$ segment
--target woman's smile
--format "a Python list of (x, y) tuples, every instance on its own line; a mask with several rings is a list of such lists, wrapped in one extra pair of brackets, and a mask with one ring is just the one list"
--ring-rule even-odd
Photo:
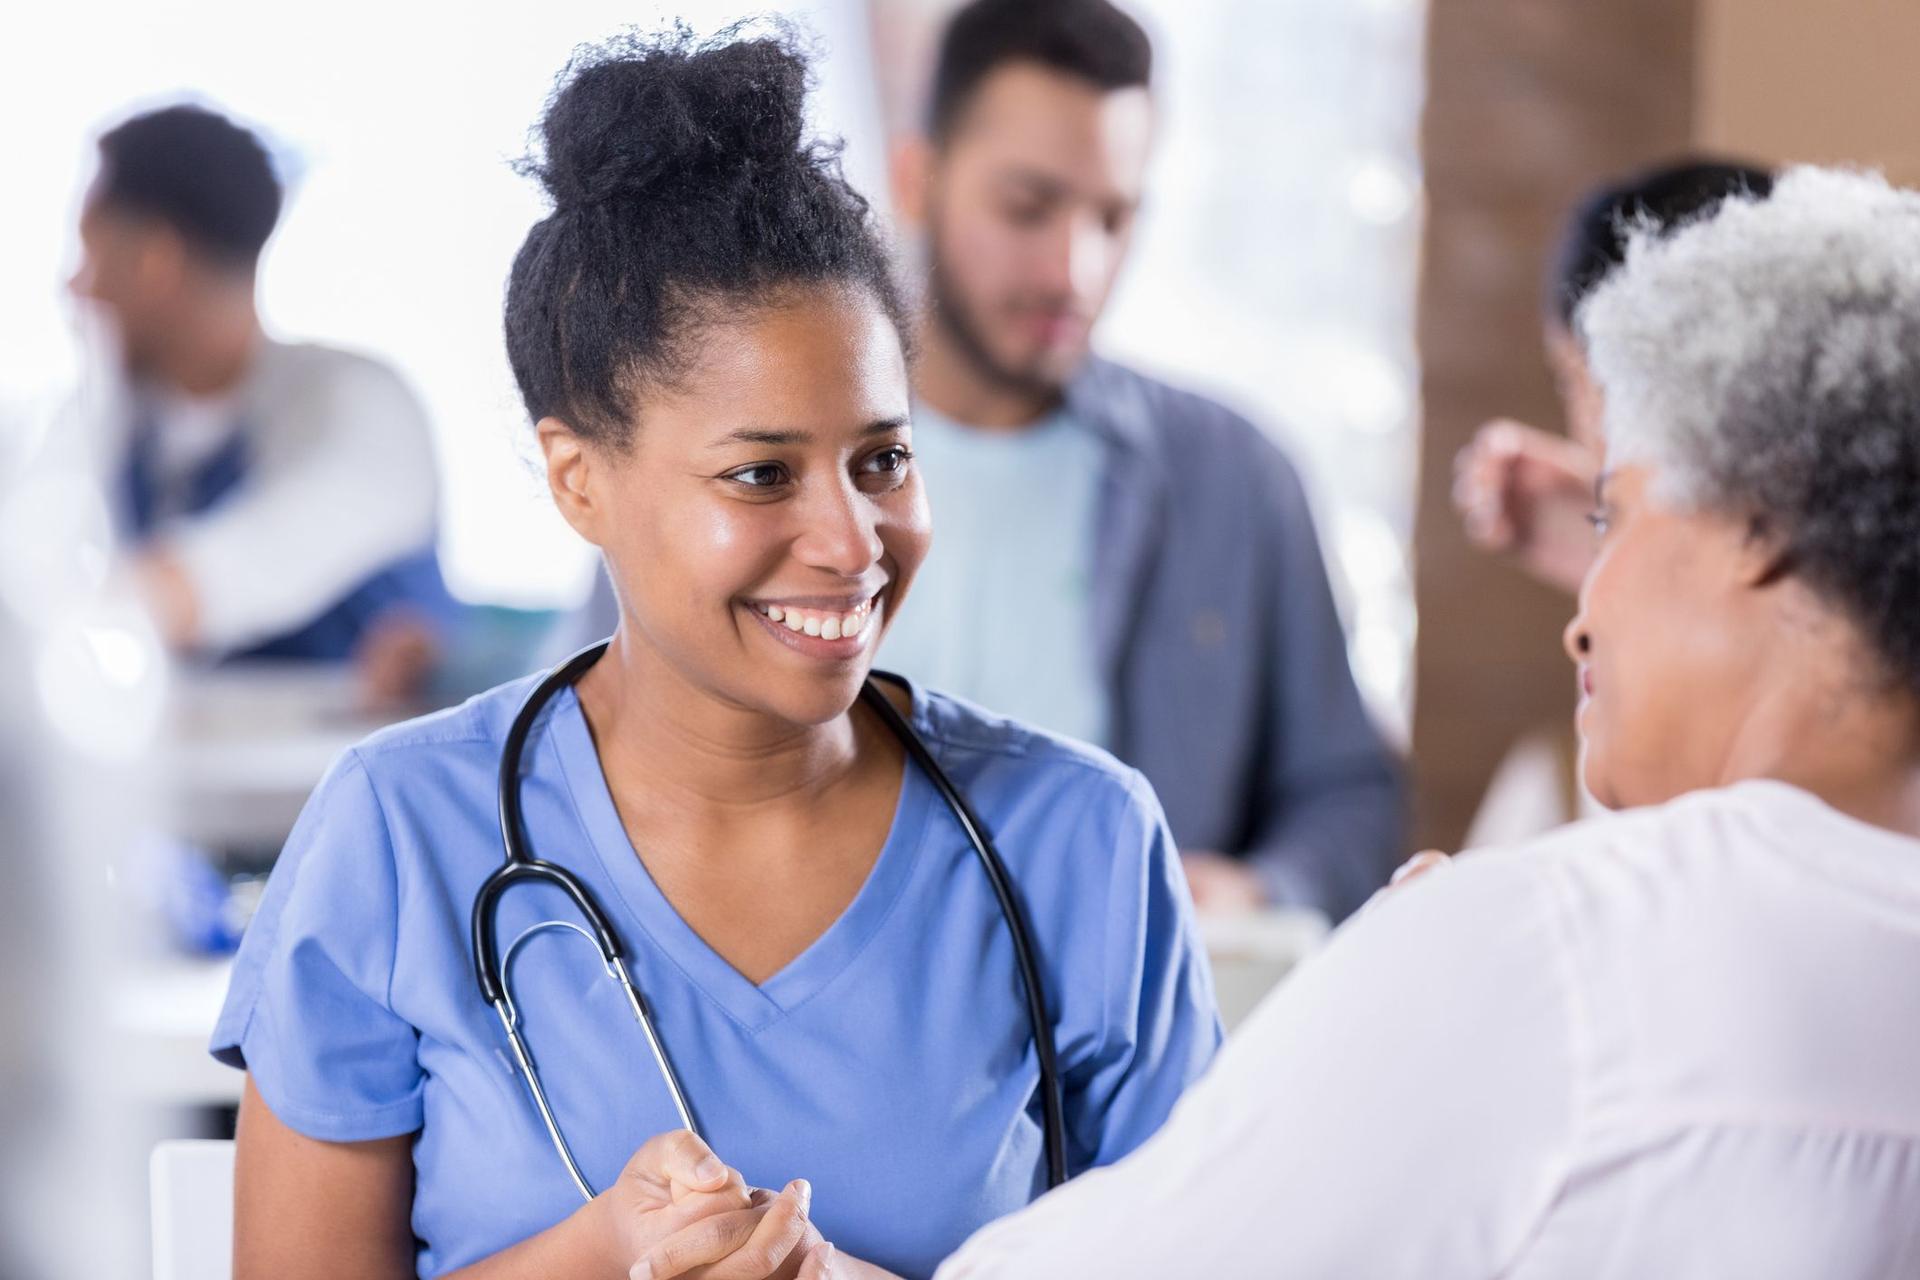
[(884, 588), (870, 595), (851, 597), (810, 596), (742, 602), (745, 609), (774, 640), (805, 656), (837, 662), (856, 658), (866, 652), (882, 628)]

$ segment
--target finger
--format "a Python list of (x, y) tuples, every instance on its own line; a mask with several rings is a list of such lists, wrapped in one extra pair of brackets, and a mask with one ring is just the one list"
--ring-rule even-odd
[(679, 1129), (656, 1135), (644, 1144), (629, 1163), (627, 1172), (656, 1185), (682, 1188), (694, 1191), (719, 1191), (736, 1176), (698, 1135), (687, 1129)]
[(715, 1271), (715, 1280), (755, 1280), (776, 1270), (803, 1242), (809, 1226), (808, 1217), (811, 1200), (811, 1186), (806, 1180), (795, 1180), (789, 1184), (769, 1207), (748, 1241)]
[(742, 1192), (729, 1187), (717, 1192), (690, 1192), (655, 1210), (654, 1226), (650, 1228), (653, 1234), (665, 1237), (704, 1219), (727, 1213), (746, 1211), (755, 1207)]
[(1427, 850), (1418, 853), (1401, 865), (1393, 874), (1389, 883), (1395, 887), (1450, 863), (1449, 856), (1437, 850)]
[(746, 1209), (707, 1217), (676, 1231), (654, 1245), (629, 1271), (630, 1280), (665, 1280), (696, 1268), (720, 1262), (737, 1252), (752, 1238), (757, 1227), (770, 1210)]
[(823, 1242), (809, 1249), (795, 1280), (831, 1280), (834, 1272), (833, 1266), (835, 1250), (831, 1242)]

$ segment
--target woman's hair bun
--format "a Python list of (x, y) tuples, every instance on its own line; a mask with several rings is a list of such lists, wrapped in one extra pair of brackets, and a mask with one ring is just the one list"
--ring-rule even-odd
[(765, 167), (811, 163), (802, 143), (809, 64), (789, 28), (776, 25), (766, 34), (743, 38), (738, 27), (702, 42), (682, 23), (655, 34), (635, 32), (579, 49), (561, 75), (544, 114), (538, 148), (522, 165), (544, 184), (558, 212), (614, 200), (644, 200), (717, 179), (728, 182), (748, 180)]
[(702, 41), (681, 24), (659, 34), (629, 34), (578, 51), (559, 78), (521, 171), (543, 182), (555, 206), (529, 230), (510, 271), (504, 318), (509, 359), (531, 419), (558, 418), (589, 438), (621, 443), (630, 437), (642, 391), (682, 372), (701, 328), (717, 314), (788, 295), (791, 286), (855, 285), (878, 301), (904, 342), (909, 323), (884, 242), (870, 218), (868, 202), (845, 181), (838, 144), (805, 136), (810, 54), (790, 25), (759, 21)]

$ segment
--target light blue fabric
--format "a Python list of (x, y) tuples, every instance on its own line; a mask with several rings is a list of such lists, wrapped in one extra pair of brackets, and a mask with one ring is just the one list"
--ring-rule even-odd
[[(528, 745), (522, 796), (533, 852), (580, 875), (611, 915), (707, 1138), (757, 1186), (812, 1179), (816, 1222), (838, 1246), (908, 1276), (925, 1275), (975, 1228), (1026, 1203), (1043, 1183), (1035, 1057), (1008, 934), (972, 849), (924, 776), (909, 766), (887, 844), (846, 914), (787, 968), (756, 988), (725, 963), (674, 912), (627, 841), (578, 703), (569, 690), (556, 698)], [(317, 1139), (349, 1142), (416, 1132), (413, 1218), (420, 1274), (432, 1277), (489, 1255), (566, 1217), (579, 1203), (471, 977), (468, 912), (479, 883), (500, 863), (494, 780), (502, 737), (531, 680), (378, 734), (342, 758), (306, 805), (243, 944), (211, 1048), (222, 1061), (250, 1068), (262, 1097), (284, 1123)], [(1067, 1094), (1070, 1163), (1076, 1170), (1117, 1160), (1154, 1132), (1221, 1042), (1212, 986), (1163, 816), (1143, 777), (1101, 753), (997, 719), (958, 701), (915, 690), (913, 721), (994, 835), (1025, 901), (1045, 968)], [(511, 972), (532, 1052), (587, 1177), (604, 1188), (647, 1136), (676, 1126), (670, 1102), (619, 991), (578, 936), (549, 930), (526, 943)], [(501, 913), (502, 942), (540, 918), (574, 919), (551, 890), (515, 889)]]
[(933, 510), (934, 544), (879, 651), (879, 666), (1062, 735), (1103, 746), (1110, 743), (1109, 696), (1095, 652), (1091, 611), (1096, 505), (1106, 452), (1100, 439), (1064, 411), (1017, 432), (988, 431), (960, 425), (917, 403), (913, 415), (913, 450)]

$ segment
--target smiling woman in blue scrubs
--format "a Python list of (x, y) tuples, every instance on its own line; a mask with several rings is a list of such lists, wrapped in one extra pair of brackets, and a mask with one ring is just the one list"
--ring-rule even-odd
[[(866, 209), (827, 154), (802, 142), (805, 61), (780, 37), (703, 44), (674, 36), (626, 40), (577, 57), (548, 108), (536, 170), (555, 202), (517, 257), (506, 302), (508, 349), (563, 517), (603, 551), (622, 606), (610, 651), (540, 716), (526, 747), (521, 786), (530, 850), (579, 876), (610, 914), (705, 1138), (753, 1186), (791, 1186), (779, 1196), (704, 1185), (642, 1144), (680, 1123), (644, 1040), (590, 946), (561, 929), (534, 934), (512, 959), (512, 989), (557, 1118), (597, 1195), (583, 1207), (473, 980), (467, 914), (482, 881), (501, 863), (494, 788), (504, 734), (532, 679), (374, 736), (341, 759), (308, 803), (243, 946), (213, 1051), (249, 1073), (238, 1133), (236, 1275), (617, 1277), (661, 1240), (692, 1238), (680, 1258), (720, 1261), (706, 1276), (788, 1274), (837, 1245), (836, 1274), (927, 1273), (977, 1227), (1028, 1202), (1044, 1184), (1036, 1053), (1008, 931), (963, 830), (857, 693), (930, 541), (928, 514), (911, 455), (903, 309)], [(1115, 1161), (1153, 1134), (1221, 1041), (1209, 980), (1164, 819), (1145, 781), (1107, 756), (922, 689), (885, 685), (992, 833), (1021, 895), (1040, 954), (1065, 1093), (1068, 1165), (1075, 1171)], [(502, 939), (544, 919), (577, 919), (552, 889), (526, 886), (502, 900)]]

